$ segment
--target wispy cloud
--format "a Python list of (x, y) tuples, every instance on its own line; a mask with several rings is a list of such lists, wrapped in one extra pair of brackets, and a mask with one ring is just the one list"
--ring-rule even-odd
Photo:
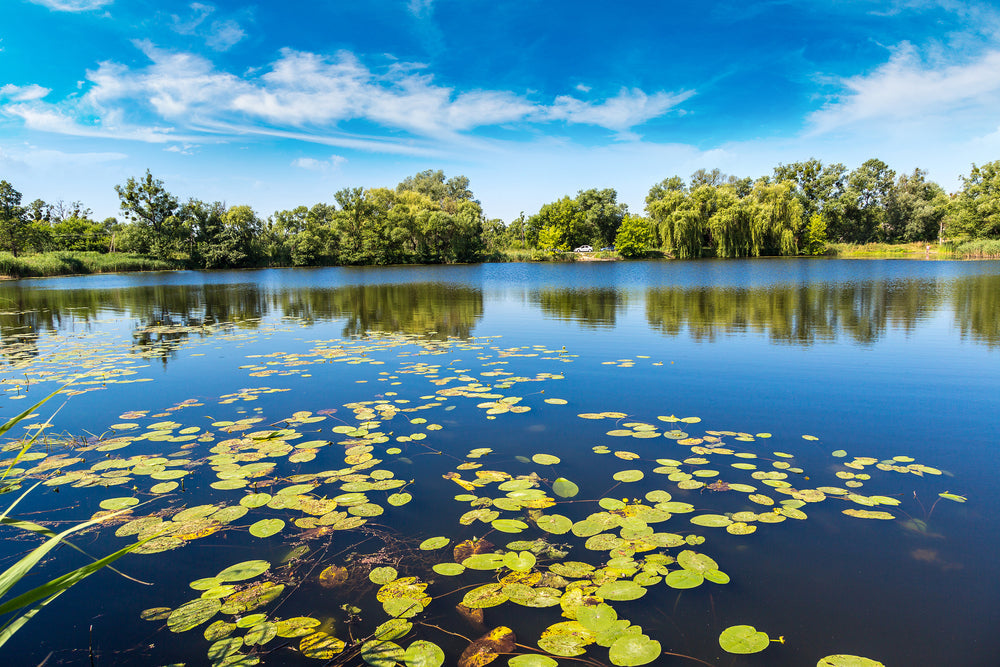
[(215, 13), (216, 6), (208, 4), (196, 2), (189, 5), (191, 13), (185, 16), (175, 14), (170, 17), (172, 26), (175, 32), (184, 35), (192, 35), (201, 37), (210, 48), (217, 51), (227, 51), (241, 41), (247, 34), (239, 22), (231, 18), (209, 21), (209, 17)]
[(956, 64), (944, 62), (924, 63), (918, 51), (911, 43), (904, 43), (894, 49), (889, 61), (870, 73), (838, 80), (843, 91), (837, 98), (810, 115), (809, 119), (815, 132), (822, 133), (849, 126), (864, 124), (889, 124), (904, 121), (925, 121), (933, 117), (948, 115), (953, 123), (957, 118), (981, 116), (996, 118), (996, 109), (1000, 107), (1000, 50), (989, 50), (967, 62)]
[(49, 94), (51, 90), (36, 84), (31, 84), (27, 86), (19, 86), (12, 84), (6, 84), (0, 88), (0, 97), (4, 97), (13, 102), (21, 102), (35, 100), (43, 98)]
[(99, 9), (111, 4), (115, 0), (28, 0), (32, 3), (47, 7), (56, 11), (79, 12)]
[[(209, 59), (193, 53), (161, 49), (146, 39), (133, 42), (151, 61), (146, 67), (135, 68), (109, 61), (88, 72), (85, 93), (54, 104), (40, 100), (49, 92), (39, 86), (5, 87), (20, 103), (4, 109), (35, 129), (86, 136), (102, 135), (159, 142), (192, 140), (185, 135), (201, 132), (219, 132), (222, 127), (239, 127), (241, 133), (285, 133), (323, 143), (413, 147), (414, 138), (453, 142), (474, 140), (468, 133), (480, 127), (514, 124), (527, 125), (556, 121), (597, 126), (621, 134), (675, 108), (693, 95), (693, 91), (646, 93), (638, 89), (622, 89), (614, 98), (586, 102), (571, 96), (559, 96), (549, 105), (508, 90), (459, 90), (438, 84), (422, 64), (393, 62), (379, 69), (370, 68), (351, 52), (342, 51), (330, 56), (287, 49), (267, 68), (239, 76), (217, 69)], [(389, 131), (389, 137), (362, 137), (343, 130), (345, 123), (364, 121)]]
[(303, 157), (298, 158), (292, 161), (292, 166), (312, 171), (318, 171), (322, 172), (334, 169), (348, 161), (345, 157), (337, 155), (332, 155), (328, 160), (320, 160), (315, 158)]

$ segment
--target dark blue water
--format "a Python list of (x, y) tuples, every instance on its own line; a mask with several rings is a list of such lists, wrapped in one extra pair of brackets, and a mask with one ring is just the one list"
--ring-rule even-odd
[[(442, 387), (398, 371), (413, 362), (439, 363), (441, 378), (457, 369), (485, 384), (502, 380), (481, 374), (498, 368), (523, 377), (550, 372), (564, 377), (503, 389), (533, 410), (486, 420), (478, 399), (454, 398), (420, 416), (444, 426), (425, 441), (441, 455), (407, 442), (403, 461), (381, 456), (398, 478), (415, 479), (411, 504), (385, 508), (378, 525), (401, 540), (482, 535), (490, 526), (455, 523), (468, 506), (452, 498), (463, 490), (443, 478), (474, 447), (493, 448), (483, 467), (521, 474), (548, 472), (513, 458), (543, 452), (562, 458), (554, 473), (579, 483), (587, 498), (636, 496), (661, 488), (705, 511), (764, 510), (726, 493), (679, 489), (651, 471), (654, 459), (692, 456), (672, 440), (608, 437), (615, 420), (580, 420), (578, 413), (621, 411), (633, 421), (658, 424), (657, 415), (698, 416), (702, 421), (685, 429), (774, 434), (770, 440), (726, 443), (772, 461), (776, 451), (791, 453), (814, 486), (843, 484), (835, 475), (852, 456), (911, 457), (945, 475), (874, 474), (859, 492), (899, 498), (895, 521), (858, 520), (840, 513), (852, 504), (834, 498), (804, 507), (810, 519), (765, 525), (747, 537), (690, 525), (681, 514), (656, 529), (700, 533), (708, 540), (695, 548), (712, 556), (733, 582), (680, 592), (659, 584), (640, 600), (615, 603), (615, 608), (668, 650), (724, 665), (811, 665), (827, 654), (864, 655), (891, 665), (994, 665), (1000, 663), (998, 597), (997, 416), (1000, 411), (1000, 262), (763, 259), (740, 261), (644, 262), (159, 273), (31, 280), (0, 284), (0, 334), (4, 347), (0, 419), (7, 419), (53, 389), (83, 363), (134, 370), (147, 383), (117, 384), (87, 378), (54, 419), (53, 432), (83, 438), (104, 434), (130, 410), (149, 411), (140, 424), (168, 419), (210, 430), (211, 422), (262, 415), (262, 427), (299, 411), (338, 410), (309, 437), (335, 438), (329, 428), (352, 416), (345, 402), (406, 398), (413, 406)], [(291, 540), (277, 536), (260, 541), (235, 528), (160, 554), (125, 557), (121, 568), (154, 586), (139, 586), (102, 571), (57, 598), (0, 650), (7, 664), (98, 664), (204, 664), (208, 643), (196, 629), (180, 635), (139, 619), (139, 611), (156, 606), (174, 607), (198, 595), (185, 585), (242, 559), (277, 560)], [(65, 488), (39, 487), (20, 508), (31, 521), (87, 519), (102, 499), (129, 494), (129, 488)], [(422, 342), (366, 352), (384, 364), (287, 365), (288, 354), (308, 354), (324, 341), (372, 341), (373, 332), (405, 333)], [(331, 616), (344, 625), (340, 605), (350, 601), (366, 611), (357, 632), (386, 620), (377, 602), (304, 583), (277, 614)], [(211, 489), (215, 474), (204, 464), (185, 479), (185, 489), (156, 499), (146, 512), (206, 502), (236, 503), (244, 492)], [(527, 609), (509, 603), (486, 610), (487, 625), (508, 624), (528, 646), (548, 624), (561, 620), (559, 608)], [(722, 628), (748, 623), (786, 641), (754, 656), (728, 656), (716, 643)], [(439, 576), (428, 591), (436, 597), (429, 622), (472, 637), (477, 631), (450, 616), (461, 595), (449, 590), (476, 582), (467, 574), (453, 584)], [(323, 557), (322, 567), (384, 543), (341, 532)], [(344, 466), (330, 447), (308, 463), (278, 465), (276, 477)], [(263, 664), (323, 664), (298, 657), (279, 637), (260, 654)], [(83, 535), (79, 546), (101, 555), (128, 544), (111, 530)], [(35, 584), (85, 561), (62, 548), (32, 577)], [(221, 403), (219, 398), (249, 387), (288, 389), (247, 402)], [(175, 452), (177, 443), (141, 442), (107, 456)], [(466, 643), (426, 627), (419, 635), (458, 655)], [(5, 534), (3, 567), (34, 543)], [(644, 468), (644, 481), (614, 489), (613, 471)], [(600, 510), (594, 503), (568, 504), (555, 508), (575, 521)], [(634, 462), (592, 452), (601, 444), (640, 455)], [(281, 361), (267, 377), (249, 375), (270, 359)], [(604, 561), (577, 545), (568, 559)], [(590, 646), (586, 657), (607, 662), (607, 649)], [(712, 459), (720, 479), (744, 482)], [(968, 497), (966, 504), (938, 498), (943, 490)], [(520, 536), (493, 533), (488, 538), (500, 546)], [(106, 454), (90, 451), (80, 455), (88, 467)], [(205, 405), (162, 412), (188, 399)], [(193, 459), (208, 456), (208, 444), (190, 449)], [(544, 404), (547, 396), (566, 399), (566, 406)], [(57, 407), (55, 400), (39, 411), (43, 419)], [(665, 656), (656, 664), (685, 664)]]

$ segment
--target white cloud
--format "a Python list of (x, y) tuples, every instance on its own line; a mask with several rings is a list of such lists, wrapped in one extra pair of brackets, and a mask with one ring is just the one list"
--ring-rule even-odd
[(112, 3), (115, 0), (28, 0), (31, 2), (58, 11), (79, 12), (99, 9)]
[(37, 84), (32, 84), (25, 86), (19, 86), (12, 84), (6, 84), (0, 88), (0, 97), (5, 97), (14, 102), (20, 102), (36, 100), (43, 98), (51, 92), (51, 89), (45, 88)]
[(423, 18), (429, 16), (433, 11), (433, 6), (434, 0), (409, 0), (408, 5), (408, 9), (410, 13), (419, 18)]
[(246, 33), (236, 21), (232, 20), (225, 20), (221, 21), (214, 21), (211, 26), (211, 31), (207, 37), (206, 42), (208, 46), (218, 51), (225, 51), (231, 48), (245, 37)]
[(575, 123), (590, 124), (622, 132), (662, 115), (694, 95), (695, 91), (682, 91), (678, 93), (667, 93), (661, 92), (649, 95), (638, 89), (630, 89), (622, 88), (617, 96), (600, 103), (585, 102), (570, 96), (557, 97), (554, 104), (545, 111), (545, 115), (549, 118)]
[[(422, 64), (393, 62), (375, 71), (350, 52), (342, 51), (330, 56), (284, 49), (267, 70), (251, 70), (241, 77), (217, 69), (209, 59), (193, 53), (164, 50), (145, 39), (134, 43), (151, 61), (145, 67), (133, 68), (114, 62), (103, 62), (85, 75), (90, 86), (58, 103), (43, 102), (41, 86), (5, 87), (4, 91), (21, 96), (22, 102), (0, 111), (21, 118), (29, 128), (81, 136), (112, 136), (156, 142), (189, 141), (199, 133), (224, 134), (229, 132), (293, 137), (316, 143), (382, 151), (426, 153), (433, 145), (420, 143), (424, 140), (469, 146), (477, 141), (467, 133), (479, 127), (539, 124), (553, 121), (600, 126), (623, 136), (632, 128), (671, 110), (695, 93), (691, 91), (647, 94), (639, 89), (622, 89), (617, 96), (603, 101), (586, 102), (564, 95), (548, 105), (508, 90), (458, 90), (437, 84)], [(391, 131), (388, 136), (365, 136), (341, 127), (353, 121), (364, 121)]]
[(865, 124), (893, 124), (902, 121), (925, 121), (934, 117), (948, 116), (952, 125), (958, 118), (978, 116), (997, 118), (996, 108), (1000, 108), (1000, 51), (988, 50), (969, 62), (958, 64), (942, 63), (924, 64), (915, 46), (905, 42), (893, 51), (890, 60), (869, 74), (846, 78), (839, 82), (845, 92), (809, 117), (816, 132), (823, 133), (844, 127)]
[(190, 16), (184, 17), (177, 15), (170, 15), (174, 31), (183, 35), (193, 35), (203, 38), (209, 47), (217, 51), (225, 51), (233, 47), (245, 37), (246, 33), (242, 27), (236, 20), (230, 19), (215, 20), (210, 23), (206, 20), (217, 10), (214, 5), (195, 2), (189, 5), (192, 12)]
[(320, 160), (313, 158), (304, 157), (298, 158), (292, 161), (292, 166), (312, 171), (328, 171), (336, 168), (347, 161), (345, 157), (337, 155), (333, 155), (327, 160)]

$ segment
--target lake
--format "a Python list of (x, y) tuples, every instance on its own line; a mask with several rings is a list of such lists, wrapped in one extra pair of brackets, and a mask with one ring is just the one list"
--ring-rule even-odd
[[(499, 665), (610, 664), (814, 666), (824, 656), (855, 654), (890, 665), (1000, 665), (999, 564), (997, 417), (1000, 412), (1000, 262), (802, 259), (758, 259), (150, 273), (0, 282), (0, 418), (6, 421), (67, 382), (73, 383), (6, 435), (44, 434), (19, 462), (16, 443), (3, 448), (8, 480), (41, 481), (12, 514), (60, 530), (100, 513), (114, 516), (68, 539), (95, 558), (148, 539), (114, 564), (129, 579), (105, 569), (82, 581), (45, 607), (0, 650), (9, 665), (364, 664), (454, 664), (471, 641), (500, 626), (492, 641), (475, 644)], [(19, 593), (89, 561), (65, 546), (56, 550), (12, 592)], [(0, 552), (6, 568), (40, 540), (5, 525)], [(736, 641), (736, 655), (719, 646), (722, 634)]]

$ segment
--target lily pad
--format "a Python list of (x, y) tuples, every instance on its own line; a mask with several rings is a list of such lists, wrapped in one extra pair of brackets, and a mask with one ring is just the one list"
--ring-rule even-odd
[(278, 533), (284, 528), (285, 522), (281, 519), (274, 518), (270, 519), (263, 519), (251, 525), (249, 529), (250, 534), (259, 538), (264, 538), (272, 536)]
[(609, 650), (609, 658), (612, 664), (623, 667), (629, 667), (647, 664), (657, 659), (661, 654), (662, 650), (659, 642), (651, 639), (645, 635), (641, 634), (621, 637), (612, 644)]
[(406, 650), (403, 656), (403, 661), (407, 667), (440, 667), (444, 662), (446, 657), (444, 651), (437, 645), (431, 642), (424, 640), (416, 640)]
[(720, 646), (727, 652), (737, 654), (750, 654), (759, 652), (768, 647), (770, 640), (767, 634), (756, 630), (753, 626), (745, 625), (738, 625), (727, 628), (720, 634), (719, 641)]
[(864, 657), (845, 654), (836, 654), (822, 658), (817, 662), (817, 667), (886, 667), (883, 663)]

